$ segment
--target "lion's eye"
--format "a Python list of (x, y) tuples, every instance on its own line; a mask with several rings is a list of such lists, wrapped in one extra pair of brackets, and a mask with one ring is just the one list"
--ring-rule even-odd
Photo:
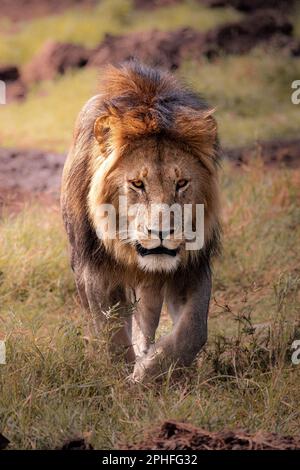
[(182, 179), (178, 181), (176, 185), (176, 191), (178, 191), (183, 188), (187, 186), (188, 182), (188, 180), (184, 179)]
[(136, 180), (131, 182), (134, 187), (140, 189), (144, 189), (144, 185), (143, 181), (139, 180)]

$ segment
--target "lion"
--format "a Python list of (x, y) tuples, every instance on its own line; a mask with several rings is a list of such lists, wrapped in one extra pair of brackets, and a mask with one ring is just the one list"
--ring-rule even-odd
[[(218, 173), (220, 153), (216, 121), (212, 115), (214, 111), (207, 103), (167, 72), (152, 68), (135, 61), (130, 61), (117, 66), (108, 66), (101, 79), (98, 94), (90, 99), (82, 109), (76, 122), (73, 142), (63, 170), (61, 201), (63, 218), (70, 245), (71, 264), (82, 305), (91, 313), (98, 335), (111, 319), (109, 314), (116, 305), (119, 326), (110, 337), (110, 346), (115, 351), (123, 351), (128, 361), (133, 364), (132, 380), (138, 382), (148, 380), (166, 372), (175, 364), (180, 367), (190, 365), (207, 340), (207, 321), (212, 282), (211, 261), (220, 250), (220, 203)], [(177, 208), (191, 207), (190, 226), (195, 229), (196, 205), (204, 208), (202, 245), (188, 250), (182, 222), (166, 209), (175, 204)], [(167, 308), (173, 323), (172, 331), (155, 342), (155, 337), (163, 305)], [(127, 207), (144, 207), (142, 211), (125, 212), (130, 222), (130, 230), (123, 230), (124, 209), (120, 219), (120, 197), (127, 199)], [(111, 230), (105, 230), (111, 217), (98, 208), (112, 208), (117, 221), (114, 226), (116, 235), (111, 237)], [(169, 217), (169, 230), (163, 230), (162, 221), (167, 213)], [(155, 224), (149, 216), (150, 208), (157, 215)]]

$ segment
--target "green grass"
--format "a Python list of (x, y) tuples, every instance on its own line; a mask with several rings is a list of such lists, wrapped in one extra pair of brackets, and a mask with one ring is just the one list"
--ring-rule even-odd
[[(124, 380), (129, 371), (122, 363), (111, 365), (103, 340), (96, 341), (94, 350), (87, 346), (86, 320), (79, 307), (68, 262), (66, 239), (63, 231), (59, 213), (55, 208), (30, 207), (16, 216), (4, 216), (1, 221), (0, 238), (0, 294), (1, 300), (0, 331), (7, 344), (7, 365), (0, 365), (0, 412), (1, 432), (10, 439), (12, 448), (56, 448), (67, 438), (80, 434), (87, 435), (96, 448), (114, 448), (119, 442), (139, 440), (142, 430), (164, 419), (176, 418), (215, 430), (225, 427), (273, 431), (285, 434), (299, 433), (300, 416), (298, 398), (300, 382), (300, 366), (293, 366), (290, 359), (292, 338), (297, 335), (295, 322), (299, 322), (300, 304), (300, 277), (298, 248), (300, 241), (299, 216), (299, 192), (300, 174), (298, 170), (262, 172), (258, 160), (247, 172), (237, 171), (226, 163), (222, 177), (225, 231), (223, 257), (215, 264), (214, 289), (209, 322), (209, 343), (196, 365), (185, 370), (183, 376), (175, 382), (165, 377), (161, 384), (129, 386)], [(160, 329), (168, 331), (169, 321), (165, 315)], [(253, 324), (266, 325), (254, 331)]]
[(102, 0), (95, 8), (82, 10), (74, 8), (57, 15), (40, 18), (19, 25), (17, 30), (12, 34), (8, 20), (0, 22), (0, 59), (2, 63), (23, 64), (29, 61), (38, 51), (45, 42), (50, 39), (57, 41), (79, 43), (91, 47), (98, 45), (106, 33), (119, 34), (128, 32), (155, 28), (163, 30), (175, 29), (184, 26), (190, 26), (203, 31), (213, 27), (223, 22), (236, 20), (241, 16), (231, 9), (222, 9), (212, 10), (201, 5), (197, 2), (192, 0), (186, 0), (179, 5), (171, 7), (154, 9), (147, 12), (133, 9), (131, 0)]
[(0, 108), (0, 112), (1, 120), (5, 120), (5, 124), (0, 131), (0, 139), (3, 146), (16, 147), (25, 147), (50, 149), (58, 151), (66, 151), (70, 144), (74, 125), (77, 114), (86, 101), (96, 93), (97, 83), (99, 71), (95, 69), (85, 69), (78, 72), (70, 73), (51, 82), (43, 82), (32, 89), (26, 100), (22, 103), (14, 103)]
[(300, 123), (299, 107), (291, 103), (291, 84), (300, 74), (300, 59), (290, 58), (282, 55), (279, 51), (271, 50), (267, 53), (258, 49), (247, 55), (238, 57), (234, 56), (223, 57), (213, 63), (206, 61), (198, 64), (188, 62), (180, 69), (180, 75), (197, 91), (203, 94), (216, 109), (216, 116), (219, 122), (221, 138), (224, 144), (233, 146), (247, 144), (259, 139), (267, 139), (297, 136)]

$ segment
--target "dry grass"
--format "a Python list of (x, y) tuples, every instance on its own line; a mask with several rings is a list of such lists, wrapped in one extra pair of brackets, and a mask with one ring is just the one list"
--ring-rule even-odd
[[(299, 171), (262, 171), (258, 162), (248, 171), (238, 172), (226, 164), (222, 179), (225, 227), (224, 255), (215, 265), (214, 296), (211, 305), (208, 346), (194, 366), (185, 370), (181, 378), (173, 382), (167, 375), (162, 383), (145, 386), (130, 386), (124, 381), (128, 371), (123, 363), (112, 365), (108, 359), (104, 341), (96, 341), (93, 352), (86, 345), (86, 319), (78, 305), (67, 257), (67, 249), (58, 209), (29, 208), (16, 217), (8, 216), (1, 221), (0, 266), (1, 336), (6, 338), (8, 352), (7, 365), (0, 366), (1, 376), (0, 415), (2, 431), (11, 441), (13, 448), (53, 448), (60, 445), (64, 439), (75, 434), (87, 434), (96, 448), (114, 448), (120, 440), (131, 441), (139, 437), (142, 429), (165, 418), (178, 418), (215, 430), (225, 427), (244, 427), (254, 431), (258, 429), (294, 434), (298, 432), (300, 421), (298, 394), (300, 383), (300, 367), (291, 364), (291, 341), (300, 333), (297, 329), (300, 307), (300, 278), (298, 246), (300, 241), (299, 216)], [(160, 331), (169, 329), (168, 318), (164, 316)]]

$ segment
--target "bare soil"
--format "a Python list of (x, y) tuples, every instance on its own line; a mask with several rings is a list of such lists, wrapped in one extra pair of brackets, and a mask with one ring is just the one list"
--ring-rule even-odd
[(37, 202), (48, 207), (53, 205), (57, 205), (59, 198), (60, 182), (65, 156), (49, 152), (45, 152), (33, 150), (26, 150), (4, 149), (0, 148), (0, 216), (4, 211), (12, 214), (16, 214), (22, 210), (24, 206)]
[(30, 204), (37, 201), (47, 206), (58, 203), (59, 198), (60, 182), (65, 156), (41, 151), (29, 150), (4, 149), (0, 148), (0, 215), (4, 210), (14, 214), (21, 211), (26, 204)]
[(22, 77), (25, 83), (53, 79), (58, 74), (63, 74), (68, 70), (74, 68), (80, 68), (86, 65), (90, 57), (92, 52), (83, 46), (74, 44), (62, 43), (55, 42), (50, 40), (46, 42), (42, 48), (29, 64), (25, 66), (22, 72)]
[(115, 64), (121, 61), (127, 60), (131, 58), (137, 58), (143, 62), (153, 66), (159, 66), (166, 69), (173, 70), (178, 68), (184, 57), (191, 56), (199, 59), (203, 52), (205, 38), (203, 34), (190, 28), (180, 28), (180, 29), (168, 32), (163, 31), (153, 30), (142, 32), (137, 32), (126, 35), (113, 36), (108, 34), (92, 55), (88, 65), (101, 67), (110, 62)]
[(65, 156), (49, 152), (30, 150), (0, 149), (0, 190), (38, 192), (49, 192), (58, 194), (60, 186), (60, 180)]
[(264, 433), (260, 431), (254, 434), (241, 430), (223, 430), (219, 432), (212, 432), (193, 426), (193, 425), (170, 420), (165, 422), (158, 428), (154, 429), (147, 433), (143, 441), (136, 444), (130, 444), (121, 447), (124, 449), (147, 450), (296, 450), (300, 450), (300, 437), (282, 436), (272, 433)]

